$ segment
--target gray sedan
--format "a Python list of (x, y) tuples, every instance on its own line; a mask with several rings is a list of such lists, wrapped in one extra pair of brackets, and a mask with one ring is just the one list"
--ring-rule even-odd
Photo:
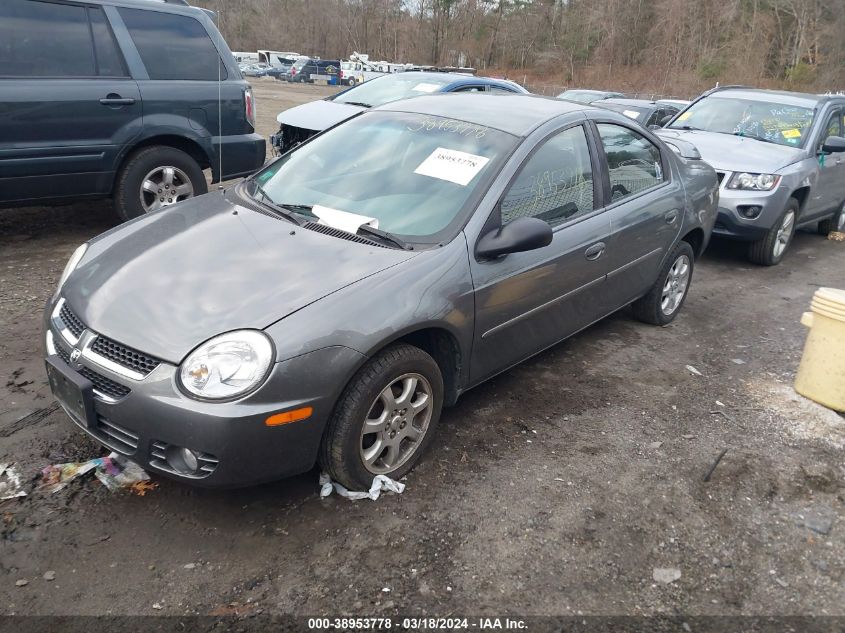
[(239, 185), (181, 203), (134, 220), (83, 245), (73, 255), (44, 314), (48, 372), (54, 394), (75, 423), (102, 444), (153, 471), (205, 486), (247, 485), (306, 471), (317, 462), (336, 480), (353, 489), (368, 488), (375, 474), (403, 477), (430, 444), (442, 410), (469, 389), (627, 305), (643, 321), (663, 325), (677, 317), (688, 291), (696, 256), (705, 248), (717, 213), (716, 173), (682, 140), (670, 147), (621, 114), (549, 98), (481, 95), (429, 95), (374, 108), (296, 148)]

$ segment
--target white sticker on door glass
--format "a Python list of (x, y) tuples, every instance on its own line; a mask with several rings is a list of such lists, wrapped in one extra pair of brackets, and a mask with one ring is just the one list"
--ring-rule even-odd
[(415, 169), (414, 173), (452, 182), (460, 185), (465, 186), (480, 172), (489, 161), (488, 158), (459, 151), (438, 147)]
[(637, 120), (640, 115), (640, 113), (636, 111), (630, 110), (625, 110), (624, 109), (623, 114), (632, 119), (633, 119)]

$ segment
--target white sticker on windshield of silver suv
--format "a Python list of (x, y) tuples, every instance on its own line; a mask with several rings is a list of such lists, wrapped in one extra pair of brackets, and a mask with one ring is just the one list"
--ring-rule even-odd
[(430, 83), (426, 83), (422, 82), (415, 85), (412, 89), (412, 91), (420, 92), (431, 93), (435, 92), (440, 89), (441, 85)]
[(415, 169), (414, 173), (452, 182), (460, 185), (465, 186), (474, 178), (489, 161), (488, 158), (454, 150), (438, 147)]

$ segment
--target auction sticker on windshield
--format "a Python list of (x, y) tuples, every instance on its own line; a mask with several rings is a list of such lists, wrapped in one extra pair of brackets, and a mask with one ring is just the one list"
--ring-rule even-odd
[(423, 83), (416, 84), (412, 89), (413, 91), (429, 93), (433, 93), (440, 89), (441, 85), (430, 83)]
[(468, 184), (481, 170), (489, 162), (488, 158), (460, 151), (438, 147), (415, 169), (414, 173), (452, 182), (464, 186)]

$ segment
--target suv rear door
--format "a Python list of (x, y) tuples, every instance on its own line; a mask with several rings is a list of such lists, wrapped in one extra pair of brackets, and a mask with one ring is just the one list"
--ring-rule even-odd
[(108, 194), (113, 184), (115, 163), (123, 147), (139, 133), (141, 126), (141, 106), (138, 86), (130, 76), (103, 8), (72, 3), (35, 0), (3, 0), (0, 4), (0, 137), (0, 203), (19, 203), (59, 197)]

